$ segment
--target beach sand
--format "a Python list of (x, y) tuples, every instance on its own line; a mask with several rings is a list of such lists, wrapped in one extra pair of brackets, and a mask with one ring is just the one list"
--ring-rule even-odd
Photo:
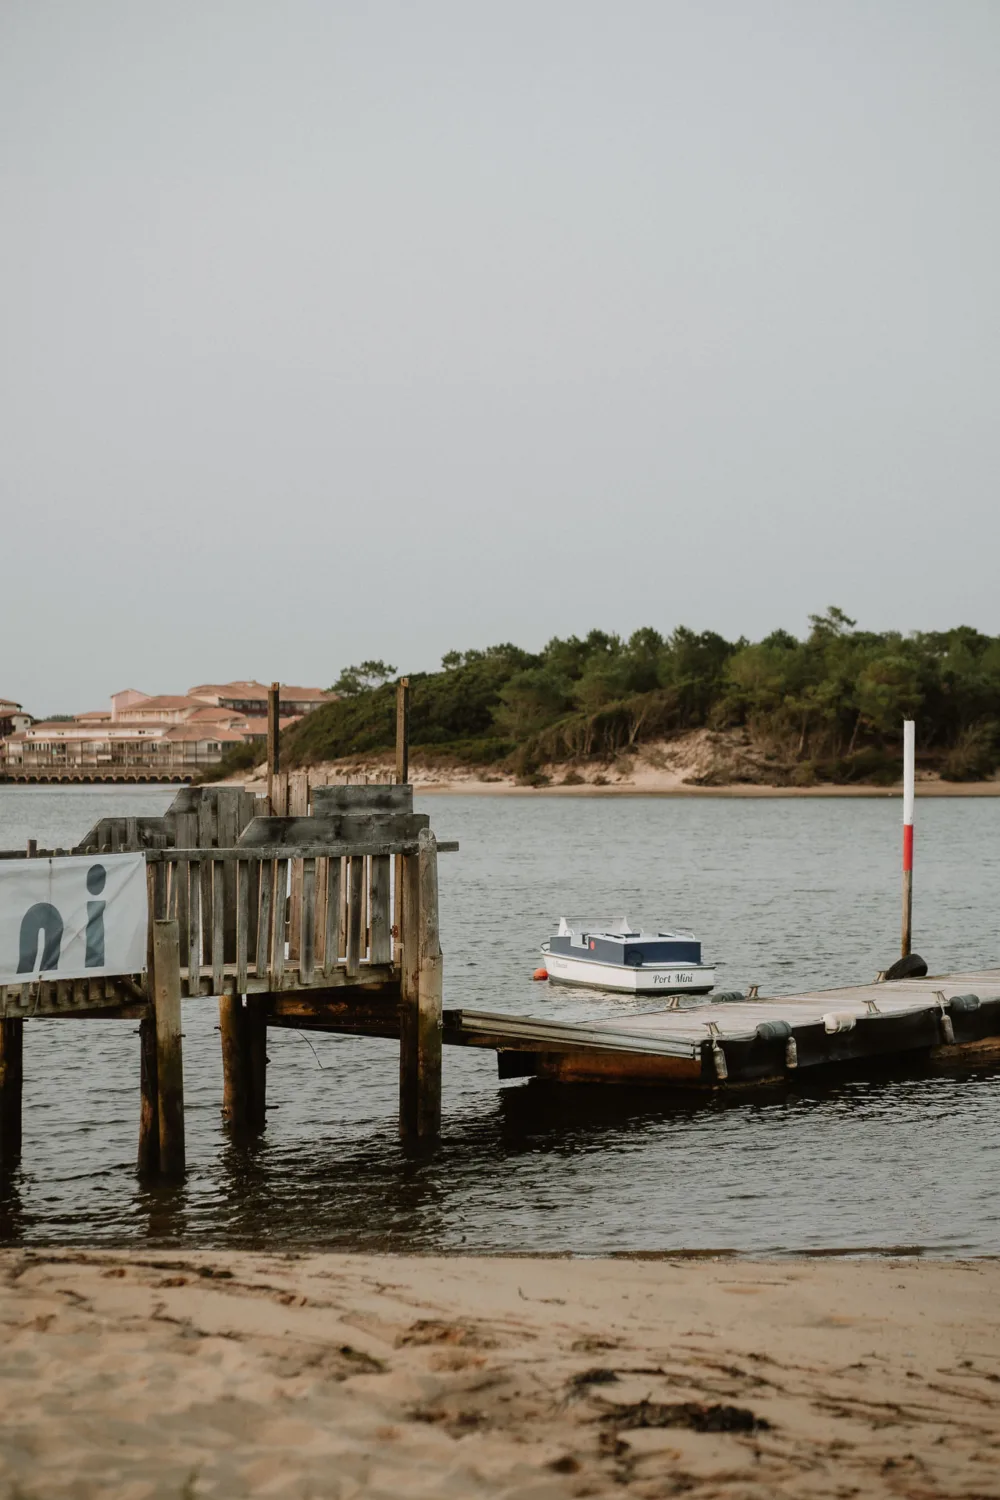
[(552, 1500), (573, 1496), (824, 1497), (984, 1497), (1000, 1495), (1000, 1264), (994, 1261), (645, 1259), (589, 1260), (383, 1257), (362, 1255), (7, 1250), (0, 1255), (0, 1494), (21, 1500), (219, 1496)]

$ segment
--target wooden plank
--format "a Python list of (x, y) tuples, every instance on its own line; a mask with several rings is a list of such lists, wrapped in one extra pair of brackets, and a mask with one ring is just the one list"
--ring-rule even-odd
[[(188, 924), (188, 941), (187, 946), (189, 983), (196, 986), (200, 980), (201, 966), (201, 927), (200, 910), (201, 870), (198, 864), (190, 863), (186, 866), (187, 880)], [(178, 865), (179, 875), (186, 868), (182, 865)]]
[[(310, 857), (345, 857), (354, 855), (371, 857), (386, 854), (415, 854), (418, 850), (418, 840), (416, 836), (407, 839), (336, 840), (290, 845), (240, 845), (236, 848), (212, 850), (213, 858), (223, 861), (237, 861), (242, 858), (269, 859), (300, 859)], [(199, 859), (199, 850), (145, 850), (146, 862), (151, 865), (175, 859), (181, 862)], [(458, 841), (438, 841), (437, 852), (457, 852), (460, 847)]]
[(163, 921), (154, 923), (153, 946), (154, 968), (152, 995), (155, 1017), (157, 1052), (157, 1082), (160, 1174), (169, 1177), (181, 1177), (185, 1169), (184, 1095), (181, 1026), (181, 995), (177, 922)]
[(370, 958), (372, 963), (390, 963), (392, 958), (391, 919), (390, 911), (391, 885), (391, 856), (372, 857), (370, 882), (371, 902), (371, 930)]
[(286, 935), (286, 907), (288, 880), (288, 859), (277, 859), (274, 865), (273, 913), (272, 928), (272, 946), (270, 976), (272, 988), (280, 989), (285, 963)]
[(243, 789), (238, 789), (239, 794), (237, 824), (237, 835), (242, 834), (243, 830), (254, 820), (258, 813), (258, 798), (254, 792)]
[(327, 924), (327, 902), (329, 861), (320, 857), (316, 863), (315, 932), (315, 966), (322, 971), (325, 967)]
[(245, 993), (248, 974), (248, 959), (250, 935), (250, 870), (247, 861), (241, 861), (237, 866), (236, 956), (237, 974), (237, 988), (240, 994)]
[(410, 811), (383, 812), (361, 809), (322, 815), (255, 818), (241, 833), (238, 843), (245, 847), (279, 845), (320, 847), (339, 842), (349, 845), (416, 841), (420, 831), (430, 825), (429, 815)]
[[(398, 975), (392, 967), (362, 965), (358, 975), (350, 977), (342, 966), (327, 975), (315, 971), (310, 985), (303, 984), (298, 970), (284, 969), (279, 982), (275, 982), (273, 975), (268, 974), (259, 979), (253, 974), (248, 976), (248, 994), (258, 996), (295, 992), (311, 995), (327, 990), (346, 988), (364, 989), (391, 984), (398, 986)], [(210, 997), (215, 994), (210, 976), (202, 977), (199, 991), (185, 991), (189, 998)], [(235, 965), (225, 972), (221, 993), (236, 994)], [(37, 1013), (43, 1014), (40, 1007)]]
[(217, 994), (221, 992), (224, 970), (224, 935), (225, 911), (223, 886), (225, 867), (221, 861), (210, 860), (213, 907), (212, 912), (212, 963), (213, 993)]
[(258, 977), (264, 977), (269, 971), (270, 944), (272, 928), (272, 921), (274, 874), (273, 862), (265, 862), (260, 867), (260, 898), (256, 955), (256, 972)]
[[(213, 865), (211, 860), (203, 857), (200, 862), (201, 874), (201, 913), (203, 962), (210, 966), (213, 958), (212, 951), (214, 930)], [(217, 841), (217, 824), (214, 804), (203, 794), (198, 807), (198, 845), (201, 850), (213, 848)]]
[(324, 973), (328, 975), (335, 969), (339, 961), (341, 921), (341, 884), (342, 862), (339, 858), (325, 861), (327, 869), (327, 899), (325, 913), (325, 926), (323, 968)]
[(315, 958), (316, 906), (316, 859), (308, 859), (302, 862), (302, 877), (299, 895), (299, 913), (300, 927), (298, 944), (300, 971), (303, 982), (310, 983), (313, 977)]
[[(174, 867), (177, 884), (177, 916), (182, 959), (189, 954), (190, 946), (189, 913), (189, 894), (187, 870), (184, 864), (175, 863)], [(198, 819), (196, 813), (184, 812), (175, 814), (175, 847), (193, 848), (197, 846), (198, 834)]]
[[(247, 946), (251, 962), (257, 950), (260, 879), (260, 863), (255, 861), (248, 866), (249, 888), (248, 902), (249, 920)], [(255, 793), (241, 790), (239, 796), (237, 832), (237, 843), (244, 830), (257, 816), (258, 800)]]
[(348, 860), (347, 882), (348, 886), (346, 958), (347, 973), (352, 976), (357, 974), (360, 966), (362, 938), (364, 863), (363, 857), (353, 857)]
[[(293, 860), (290, 867), (289, 961), (297, 961), (300, 957), (300, 938), (302, 914), (302, 898), (303, 864), (302, 860)], [(309, 795), (308, 774), (306, 770), (299, 769), (289, 773), (288, 814), (289, 819), (307, 820), (309, 808)]]
[[(239, 818), (243, 793), (240, 788), (219, 788), (217, 795), (218, 847), (235, 848), (240, 833)], [(236, 869), (230, 862), (223, 866), (223, 934), (224, 962), (231, 963), (236, 961), (237, 895), (237, 882)]]
[(289, 781), (287, 772), (275, 773), (273, 780), (273, 787), (270, 797), (272, 816), (287, 816), (289, 792)]

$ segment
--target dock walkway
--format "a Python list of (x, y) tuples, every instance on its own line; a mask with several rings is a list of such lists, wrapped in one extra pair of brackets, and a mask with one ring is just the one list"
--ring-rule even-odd
[(565, 1081), (622, 1081), (716, 1086), (772, 1080), (798, 1069), (886, 1057), (922, 1049), (969, 1059), (974, 1051), (1000, 1060), (1000, 967), (913, 979), (730, 1002), (677, 1003), (667, 1009), (584, 1023), (466, 1010), (444, 1011), (444, 1041), (462, 1045), (496, 1048), (502, 1077), (542, 1075)]

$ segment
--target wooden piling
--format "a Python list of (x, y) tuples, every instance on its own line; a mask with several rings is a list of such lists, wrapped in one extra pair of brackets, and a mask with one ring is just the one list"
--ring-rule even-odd
[(7, 1169), (15, 1167), (20, 1161), (22, 1145), (23, 1040), (23, 1021), (19, 1019), (5, 1019), (0, 1022), (0, 1168)]
[(267, 792), (269, 807), (273, 812), (273, 783), (279, 769), (280, 693), (280, 684), (273, 681), (268, 691), (267, 726)]
[(223, 1069), (223, 1096), (222, 1113), (225, 1121), (235, 1127), (241, 1127), (247, 1122), (249, 1111), (250, 1081), (248, 1077), (249, 1067), (249, 1050), (246, 1032), (246, 1020), (242, 994), (219, 995), (219, 1022)]
[(401, 1009), (400, 1096), (400, 1128), (403, 1135), (427, 1141), (439, 1135), (441, 1120), (443, 963), (439, 938), (437, 842), (430, 830), (420, 830), (418, 857), (404, 860), (404, 941), (402, 975), (404, 987)]
[(185, 1170), (185, 1145), (179, 937), (177, 921), (155, 921), (153, 925), (153, 961), (152, 992), (156, 1031), (159, 1144), (159, 1167), (161, 1175), (168, 1177), (182, 1177)]
[(159, 1127), (157, 1073), (157, 1037), (155, 1019), (151, 1016), (140, 1021), (140, 1121), (137, 1169), (141, 1176), (154, 1176), (159, 1170)]
[(406, 784), (408, 780), (409, 722), (409, 694), (410, 686), (408, 677), (401, 677), (397, 684), (396, 717), (396, 781), (400, 784)]

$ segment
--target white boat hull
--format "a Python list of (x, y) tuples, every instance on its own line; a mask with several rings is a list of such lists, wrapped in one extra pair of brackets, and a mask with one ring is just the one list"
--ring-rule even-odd
[(706, 994), (715, 986), (715, 970), (713, 966), (697, 965), (646, 965), (634, 967), (551, 953), (543, 949), (543, 956), (550, 981), (598, 988), (633, 994)]

